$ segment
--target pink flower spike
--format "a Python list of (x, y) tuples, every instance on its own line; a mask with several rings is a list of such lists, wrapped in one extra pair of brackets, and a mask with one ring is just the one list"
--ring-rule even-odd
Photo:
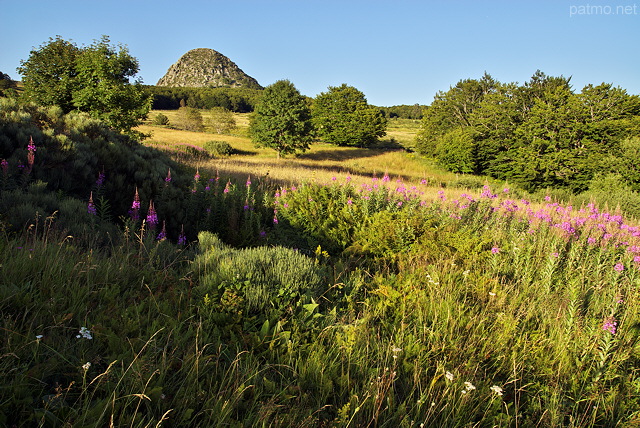
[(617, 327), (618, 323), (617, 322), (613, 316), (612, 316), (610, 317), (609, 317), (604, 321), (602, 329), (605, 331), (609, 332), (610, 334), (615, 335), (617, 331)]

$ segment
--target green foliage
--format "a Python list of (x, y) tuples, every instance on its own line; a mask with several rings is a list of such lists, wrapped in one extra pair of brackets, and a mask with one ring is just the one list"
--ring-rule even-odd
[(159, 113), (154, 117), (153, 122), (154, 125), (164, 126), (169, 125), (169, 118), (165, 115), (163, 113)]
[(139, 82), (131, 84), (129, 79), (135, 76), (139, 68), (137, 60), (129, 54), (128, 49), (122, 46), (116, 48), (110, 45), (107, 36), (87, 47), (78, 48), (75, 44), (64, 40), (58, 36), (36, 50), (31, 51), (29, 59), (22, 61), (19, 71), (23, 76), (24, 86), (24, 97), (41, 105), (56, 105), (62, 108), (65, 113), (77, 109), (103, 121), (116, 130), (129, 132), (146, 118), (150, 108), (150, 99), (143, 90)]
[(31, 52), (28, 60), (22, 61), (18, 70), (22, 77), (24, 88), (24, 97), (33, 102), (42, 105), (56, 105), (62, 108), (65, 113), (74, 109), (73, 94), (78, 84), (76, 79), (77, 73), (75, 66), (76, 61), (81, 51), (74, 43), (65, 40), (57, 36)]
[[(306, 302), (317, 293), (321, 278), (314, 260), (292, 249), (281, 247), (259, 247), (236, 250), (228, 247), (210, 233), (203, 232), (198, 235), (202, 254), (194, 261), (201, 276), (200, 293), (220, 296), (221, 299), (229, 297), (230, 293), (247, 303), (244, 307), (247, 312), (268, 312), (273, 309), (279, 314), (292, 310), (291, 305), (296, 306), (296, 302)], [(219, 303), (225, 307), (224, 299)]]
[[(6, 425), (95, 426), (263, 426), (570, 426), (580, 427), (633, 425), (640, 410), (637, 351), (640, 314), (637, 226), (592, 205), (577, 209), (550, 202), (530, 209), (530, 202), (484, 187), (481, 195), (441, 195), (440, 201), (422, 205), (402, 183), (385, 179), (372, 181), (370, 190), (337, 184), (280, 190), (275, 198), (279, 223), (269, 230), (269, 240), (277, 236), (278, 229), (295, 225), (299, 236), (310, 236), (318, 214), (333, 218), (336, 234), (355, 226), (348, 240), (352, 247), (339, 258), (318, 247), (311, 257), (279, 245), (248, 248), (232, 247), (212, 233), (200, 233), (197, 254), (147, 236), (86, 252), (78, 250), (75, 239), (54, 235), (40, 222), (26, 233), (0, 239), (0, 339), (5, 357), (1, 359), (0, 423)], [(247, 198), (264, 199), (252, 185), (225, 185), (226, 193), (201, 176), (195, 181), (192, 203), (217, 202), (230, 208)], [(47, 194), (43, 184), (34, 183), (29, 194)], [(65, 211), (87, 208), (66, 198)], [(600, 186), (604, 190), (620, 178), (605, 177)], [(215, 191), (229, 198), (216, 200)]]
[(219, 157), (232, 155), (235, 151), (231, 145), (227, 142), (223, 141), (218, 141), (214, 140), (212, 141), (208, 141), (203, 144), (203, 147), (210, 155)]
[(253, 141), (257, 147), (267, 147), (275, 149), (279, 156), (308, 150), (311, 139), (310, 135), (311, 129), (310, 112), (305, 99), (289, 80), (280, 80), (264, 89), (263, 95), (251, 119), (249, 131)]
[(223, 107), (214, 107), (210, 109), (207, 125), (211, 127), (219, 134), (226, 134), (233, 130), (236, 126), (236, 122), (234, 117), (231, 111)]
[(426, 106), (418, 104), (412, 105), (400, 105), (388, 107), (379, 107), (380, 111), (382, 111), (387, 119), (401, 118), (402, 119), (410, 119), (419, 120), (423, 118), (424, 111)]
[(0, 97), (12, 96), (16, 94), (16, 83), (10, 77), (10, 76), (0, 71)]
[(204, 130), (203, 119), (201, 112), (197, 109), (190, 107), (181, 107), (178, 111), (178, 115), (174, 124), (177, 128), (189, 131), (194, 131), (198, 132)]
[(153, 100), (152, 106), (154, 110), (173, 110), (181, 107), (181, 100), (186, 100), (184, 104), (194, 108), (203, 109), (209, 109), (220, 107), (238, 113), (247, 113), (253, 111), (260, 98), (262, 93), (262, 89), (236, 88), (195, 88), (175, 87), (153, 86), (145, 86), (145, 90), (152, 96)]
[[(626, 161), (620, 152), (621, 144), (627, 136), (633, 135), (634, 124), (640, 114), (640, 98), (610, 84), (586, 85), (579, 94), (574, 93), (569, 84), (569, 79), (562, 77), (549, 77), (538, 70), (525, 85), (499, 83), (486, 74), (479, 80), (468, 79), (461, 81), (445, 93), (440, 91), (424, 116), (416, 147), (423, 154), (435, 157), (440, 163), (451, 171), (480, 173), (517, 183), (529, 191), (552, 187), (568, 189), (576, 193), (586, 190), (595, 175), (610, 172), (621, 172), (618, 166)], [(464, 130), (465, 139), (458, 146), (452, 138), (459, 128)]]
[(472, 136), (463, 128), (456, 128), (448, 132), (438, 140), (438, 145), (436, 149), (436, 156), (440, 165), (450, 171), (458, 173), (473, 173), (476, 171), (475, 160), (476, 146)]
[(312, 106), (312, 118), (318, 137), (331, 144), (346, 146), (367, 147), (377, 142), (379, 138), (385, 135), (387, 122), (384, 116), (378, 108), (369, 105), (363, 93), (353, 87), (343, 84), (338, 87), (329, 87), (327, 92), (320, 93), (315, 99)]

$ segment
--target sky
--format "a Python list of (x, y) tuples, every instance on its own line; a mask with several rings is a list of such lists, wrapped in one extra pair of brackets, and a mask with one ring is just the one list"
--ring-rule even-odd
[(333, 86), (345, 83), (362, 91), (371, 105), (386, 106), (405, 104), (430, 104), (438, 91), (445, 91), (462, 79), (481, 77), (485, 71), (501, 82), (526, 82), (538, 69), (548, 75), (569, 77), (576, 93), (588, 84), (612, 83), (632, 94), (640, 94), (640, 0), (536, 0), (487, 1), (373, 0), (126, 0), (0, 0), (0, 70), (15, 80), (22, 78), (15, 70), (30, 53), (58, 35), (81, 46), (89, 45), (106, 34), (114, 45), (123, 44), (139, 62), (139, 76), (145, 84), (155, 84), (182, 55), (194, 48), (211, 48), (227, 56), (245, 72), (266, 86), (282, 79), (290, 79), (302, 94), (313, 97)]

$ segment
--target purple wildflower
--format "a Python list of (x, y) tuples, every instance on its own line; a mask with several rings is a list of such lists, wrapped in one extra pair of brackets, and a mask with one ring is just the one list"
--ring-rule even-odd
[(97, 211), (92, 197), (92, 193), (91, 191), (89, 202), (88, 200), (88, 205), (87, 210), (89, 214), (96, 215), (97, 213)]
[(137, 187), (135, 193), (131, 208), (129, 211), (130, 218), (134, 221), (138, 221), (139, 219), (139, 211), (141, 206), (138, 191)]
[(197, 168), (196, 173), (194, 176), (194, 181), (197, 182), (198, 182), (198, 181), (200, 177), (199, 171)]
[(95, 183), (97, 188), (100, 189), (104, 183), (105, 179), (105, 175), (104, 171), (102, 172), (100, 172), (96, 181), (96, 183)]
[(617, 272), (621, 272), (625, 269), (623, 264), (622, 263), (619, 263), (615, 264), (614, 268)]
[(163, 226), (161, 230), (158, 234), (156, 239), (159, 241), (162, 241), (166, 239), (166, 223), (167, 222), (163, 221)]
[(29, 170), (33, 166), (35, 157), (36, 147), (33, 141), (32, 137), (30, 137), (30, 140), (27, 149), (28, 150), (27, 159)]
[(151, 200), (149, 205), (149, 209), (147, 214), (146, 221), (150, 226), (151, 227), (153, 227), (158, 224), (158, 219), (157, 214), (154, 207), (153, 201)]
[(181, 227), (181, 232), (178, 238), (178, 245), (185, 245), (186, 243), (186, 237), (184, 231), (184, 226)]
[(617, 322), (613, 316), (611, 316), (606, 319), (605, 320), (602, 327), (603, 330), (608, 332), (615, 336), (617, 329), (618, 322), (617, 324)]
[(262, 230), (261, 230), (259, 234), (260, 238), (266, 238), (266, 231)]
[(496, 246), (493, 246), (491, 250), (492, 254), (498, 254), (500, 252), (500, 248)]

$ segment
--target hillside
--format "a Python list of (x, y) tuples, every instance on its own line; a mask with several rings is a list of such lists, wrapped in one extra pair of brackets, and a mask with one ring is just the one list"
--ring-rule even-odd
[(244, 87), (254, 89), (262, 89), (257, 80), (243, 72), (234, 62), (224, 55), (212, 49), (198, 48), (189, 51), (170, 67), (164, 76), (158, 81), (157, 86), (183, 87)]

